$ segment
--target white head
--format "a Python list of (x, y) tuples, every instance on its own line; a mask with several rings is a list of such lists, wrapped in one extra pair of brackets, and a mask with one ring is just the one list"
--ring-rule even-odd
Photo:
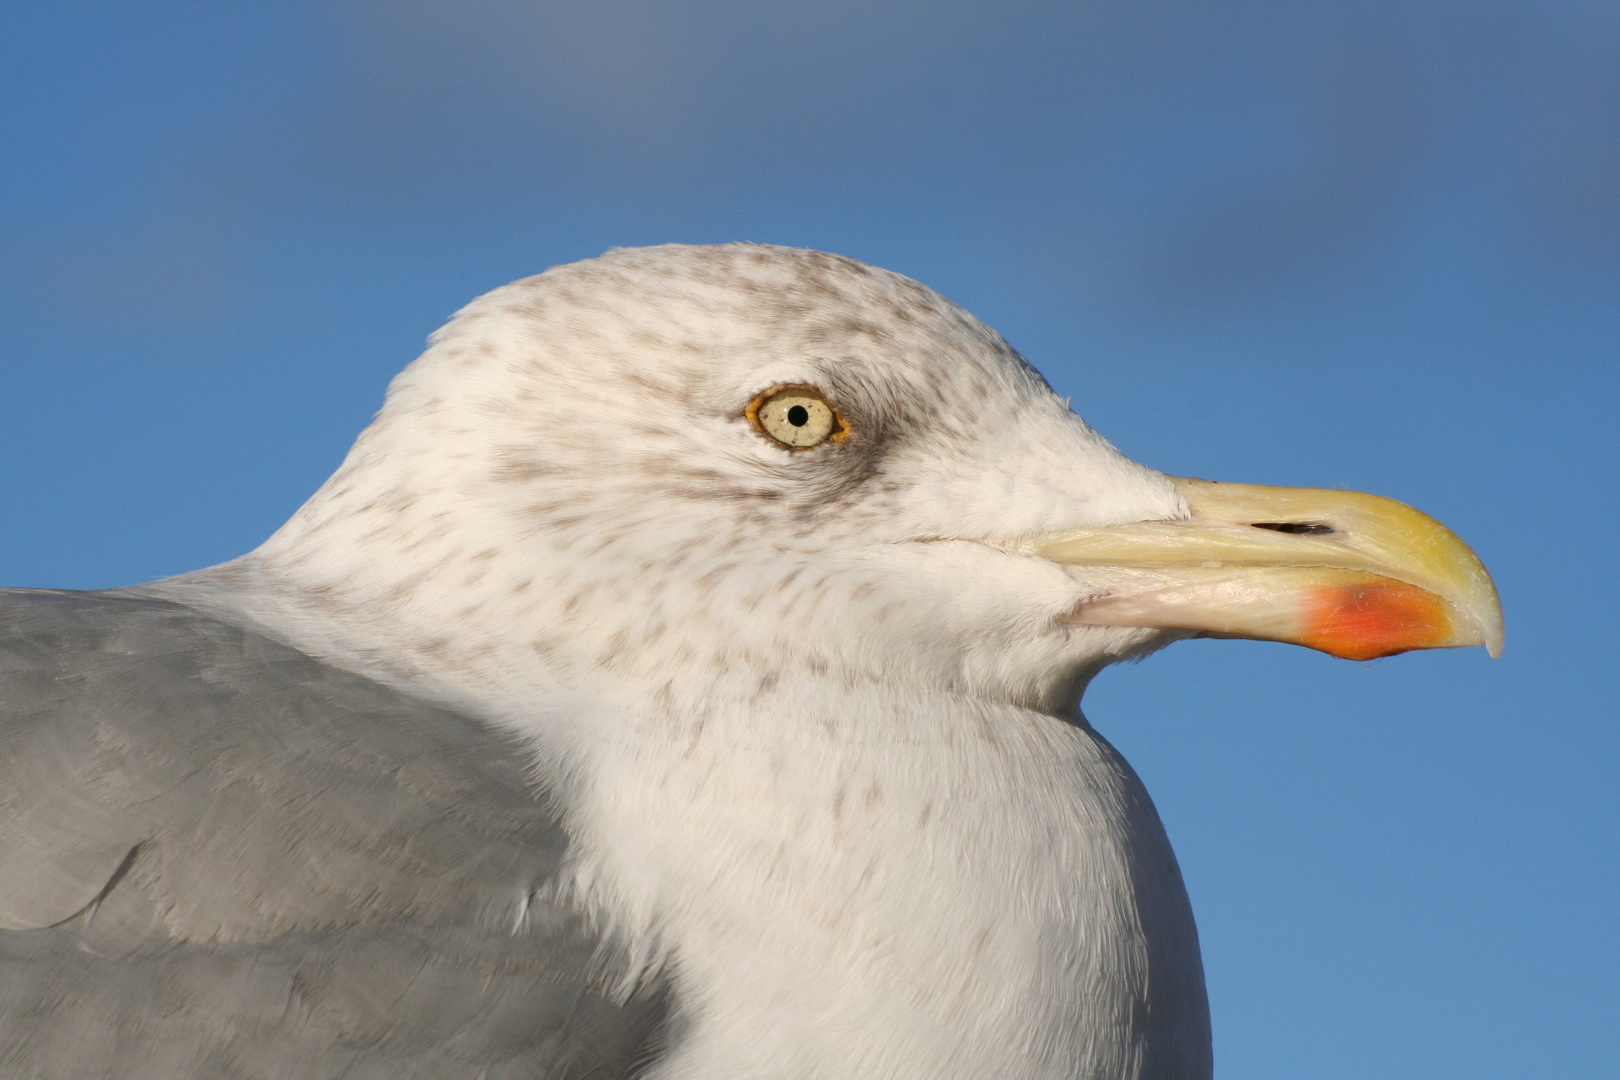
[[(385, 405), (332, 480), (256, 554), (268, 570), (367, 620), (430, 669), (540, 662), (561, 679), (586, 669), (654, 687), (678, 672), (707, 683), (805, 675), (939, 691), (1060, 711), (1072, 705), (1091, 671), (1169, 640), (1165, 630), (1072, 625), (1063, 618), (1095, 591), (1058, 564), (1019, 550), (1032, 535), (1185, 515), (1184, 503), (1164, 475), (1129, 461), (1081, 421), (1008, 344), (972, 316), (911, 279), (820, 252), (735, 243), (618, 250), (496, 289), (463, 309), (391, 385)], [(798, 449), (773, 439), (747, 413), (761, 394), (784, 385), (814, 387), (837, 411), (847, 436)]]
[[(1500, 642), (1500, 611), (1487, 574), (1461, 540), (1411, 508), (1369, 495), (1179, 481), (1128, 460), (1087, 426), (998, 334), (930, 290), (901, 276), (820, 252), (746, 244), (618, 250), (499, 288), (465, 307), (391, 385), (385, 405), (333, 478), (248, 561), (384, 641), (384, 651), (430, 673), (491, 691), (547, 678), (655, 690), (689, 680), (697, 696), (806, 678), (835, 686), (865, 684), (1064, 713), (1097, 669), (1193, 631), (1294, 641), (1357, 659), (1413, 648)], [(839, 437), (797, 448), (772, 437), (754, 414), (763, 395), (783, 386), (807, 387), (841, 417)]]

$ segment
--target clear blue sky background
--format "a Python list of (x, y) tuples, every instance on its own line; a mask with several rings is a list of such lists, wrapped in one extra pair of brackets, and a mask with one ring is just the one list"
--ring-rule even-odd
[(220, 561), (256, 546), (327, 475), (427, 333), (470, 297), (512, 278), (620, 245), (745, 239), (831, 249), (918, 277), (994, 324), (1128, 454), (1172, 472), (1243, 481), (1354, 487), (1411, 501), (1459, 530), (1495, 573), (1507, 609), (1508, 651), (1415, 654), (1359, 666), (1272, 644), (1196, 641), (1099, 678), (1085, 708), (1144, 774), (1179, 850), (1204, 938), (1220, 1075), (1227, 1080), (1612, 1078), (1620, 1067), (1620, 734), (1616, 703), (1616, 422), (1620, 383), (1620, 4), (1567, 2), (995, 3), (394, 0), (267, 4), (125, 2), (0, 5), (0, 582), (85, 588), (137, 582)]

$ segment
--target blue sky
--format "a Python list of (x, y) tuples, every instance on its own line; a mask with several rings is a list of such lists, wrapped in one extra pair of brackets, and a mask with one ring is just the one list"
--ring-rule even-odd
[(1471, 542), (1497, 577), (1507, 611), (1507, 651), (1413, 654), (1359, 666), (1272, 644), (1194, 641), (1098, 679), (1085, 710), (1145, 776), (1177, 845), (1204, 937), (1221, 1078), (1611, 1078), (1620, 1055), (1620, 740), (1614, 648), (1620, 334), (1620, 8), (1611, 2), (1017, 3), (358, 0), (348, 3), (56, 3), (0, 7), (0, 583), (83, 588), (131, 583), (214, 563), (255, 547), (325, 478), (425, 336), (466, 300), (507, 280), (621, 245), (746, 239), (835, 250), (917, 277), (989, 321), (1129, 455), (1176, 474), (1374, 490), (1429, 510)]

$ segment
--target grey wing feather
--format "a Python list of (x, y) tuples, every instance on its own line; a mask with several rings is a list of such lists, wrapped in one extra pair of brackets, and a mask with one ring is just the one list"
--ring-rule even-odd
[(611, 1077), (632, 1075), (656, 1048), (666, 1014), (664, 995), (654, 987), (623, 1003), (604, 990), (596, 964), (600, 943), (583, 916), (550, 893), (568, 842), (513, 742), (488, 727), (175, 603), (108, 594), (0, 590), (0, 1074), (8, 1077), (241, 1078)]

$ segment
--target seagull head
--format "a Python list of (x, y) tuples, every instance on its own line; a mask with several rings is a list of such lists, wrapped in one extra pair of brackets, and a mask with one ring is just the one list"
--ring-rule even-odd
[(252, 558), (318, 602), (354, 615), (425, 669), (503, 683), (540, 668), (561, 681), (595, 679), (656, 692), (678, 682), (745, 688), (808, 679), (964, 696), (1060, 713), (1072, 709), (1093, 672), (1192, 634), (1287, 640), (1358, 660), (1421, 647), (1501, 643), (1500, 611), (1488, 576), (1471, 551), (1442, 525), (1398, 502), (1354, 493), (1223, 484), (1169, 476), (1127, 459), (1082, 420), (999, 334), (926, 287), (899, 275), (822, 252), (746, 244), (620, 249), (504, 286), (463, 308), (391, 386), (384, 406), (332, 479)]

